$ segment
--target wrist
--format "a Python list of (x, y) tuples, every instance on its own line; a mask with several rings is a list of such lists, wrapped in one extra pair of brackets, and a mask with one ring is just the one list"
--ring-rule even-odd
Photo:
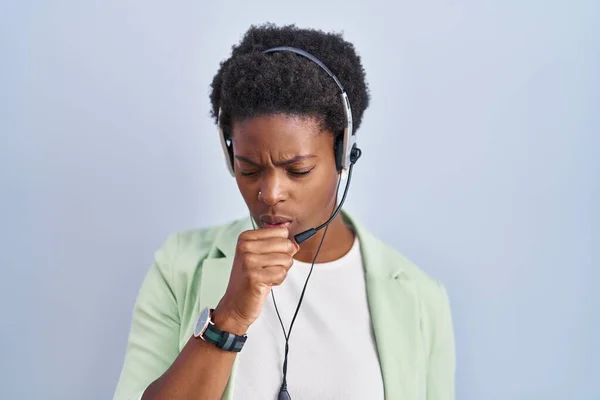
[(235, 316), (235, 313), (234, 313), (218, 307), (213, 311), (212, 321), (215, 327), (219, 330), (229, 332), (238, 336), (245, 335), (251, 323), (245, 323)]

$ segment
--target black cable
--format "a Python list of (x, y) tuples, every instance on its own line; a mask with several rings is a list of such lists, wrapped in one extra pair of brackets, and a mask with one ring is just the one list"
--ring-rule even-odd
[[(272, 298), (275, 308), (285, 339), (285, 349), (283, 367), (283, 377), (278, 398), (278, 400), (292, 400), (287, 390), (287, 371), (289, 347), (289, 340), (293, 326), (297, 316), (304, 297), (308, 282), (313, 271), (314, 265), (323, 244), (329, 225), (326, 225), (321, 239), (312, 261), (310, 270), (304, 285), (293, 317), (288, 331), (286, 333), (275, 299), (274, 292), (272, 289), (271, 292)], [(340, 175), (336, 191), (336, 203), (335, 207), (337, 207), (337, 193), (339, 189), (341, 181), (341, 173)], [(348, 185), (347, 183), (346, 188), (347, 190)]]
[[(271, 290), (272, 300), (286, 340), (283, 367), (283, 375), (282, 384), (279, 391), (278, 400), (292, 400), (287, 390), (287, 369), (289, 349), (289, 340), (293, 326), (297, 316), (311, 275), (317, 258), (323, 243), (330, 223), (340, 211), (347, 195), (352, 174), (353, 167), (355, 163), (362, 155), (362, 151), (354, 145), (351, 152), (351, 161), (349, 169), (348, 177), (343, 195), (340, 204), (336, 206), (329, 219), (318, 227), (308, 230), (296, 235), (295, 238), (299, 244), (311, 237), (324, 227), (325, 229), (316, 252), (312, 261), (310, 270), (302, 290), (300, 298), (290, 325), (288, 333), (285, 329), (275, 300), (273, 288)], [(337, 195), (341, 182), (341, 174), (339, 175), (336, 191), (336, 205), (337, 203)], [(252, 226), (256, 229), (254, 222), (251, 216)]]

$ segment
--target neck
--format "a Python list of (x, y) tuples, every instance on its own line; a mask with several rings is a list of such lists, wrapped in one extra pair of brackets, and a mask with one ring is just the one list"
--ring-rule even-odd
[(315, 262), (320, 263), (329, 262), (340, 258), (348, 252), (354, 243), (354, 233), (350, 227), (345, 223), (340, 212), (333, 221), (327, 227), (322, 229), (311, 238), (304, 242), (300, 246), (300, 250), (295, 254), (294, 258), (303, 262), (312, 263), (326, 229), (327, 233)]

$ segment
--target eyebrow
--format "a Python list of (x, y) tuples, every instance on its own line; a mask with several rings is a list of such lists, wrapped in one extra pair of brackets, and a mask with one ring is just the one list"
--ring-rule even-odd
[[(315, 158), (318, 156), (310, 154), (308, 155), (299, 155), (287, 160), (282, 161), (273, 163), (276, 166), (287, 166), (306, 159)], [(247, 163), (254, 166), (259, 166), (259, 165), (248, 158), (241, 156), (236, 155), (235, 158), (240, 161)]]

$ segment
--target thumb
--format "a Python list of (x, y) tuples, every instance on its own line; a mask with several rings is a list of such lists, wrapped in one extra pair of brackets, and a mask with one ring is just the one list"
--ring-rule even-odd
[(294, 238), (290, 239), (290, 240), (294, 248), (293, 253), (292, 255), (296, 254), (300, 249), (300, 245), (296, 242)]

